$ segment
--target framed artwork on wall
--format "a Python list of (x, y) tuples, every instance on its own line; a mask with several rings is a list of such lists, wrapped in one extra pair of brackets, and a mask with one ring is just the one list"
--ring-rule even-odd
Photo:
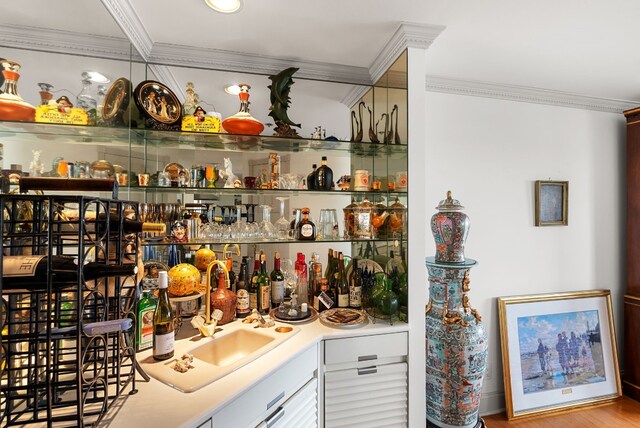
[(594, 290), (573, 292), (498, 298), (501, 344), (507, 417), (512, 419), (572, 409), (619, 398), (622, 394), (612, 313), (610, 290)]
[(537, 180), (535, 183), (535, 226), (568, 225), (568, 181), (547, 181)]

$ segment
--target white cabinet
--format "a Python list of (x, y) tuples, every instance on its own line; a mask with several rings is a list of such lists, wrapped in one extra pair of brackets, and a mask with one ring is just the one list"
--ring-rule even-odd
[[(313, 413), (312, 418), (317, 418), (317, 378), (316, 374), (318, 369), (317, 346), (313, 346), (284, 365), (218, 411), (213, 416), (213, 427), (216, 428), (273, 427), (286, 425), (277, 425), (278, 421), (284, 418), (296, 418), (296, 403), (300, 406), (313, 403), (311, 409), (303, 409)], [(305, 394), (295, 395), (298, 391), (310, 394), (313, 390), (313, 398), (309, 399)], [(316, 427), (317, 423), (311, 425), (290, 425), (288, 426)], [(308, 420), (301, 416), (303, 422)], [(282, 415), (278, 416), (282, 408)], [(269, 426), (267, 420), (271, 421)]]
[(317, 379), (314, 378), (298, 391), (272, 414), (259, 424), (256, 428), (318, 428), (317, 395)]
[(408, 384), (407, 373), (407, 332), (329, 340), (325, 340), (324, 367), (324, 428), (353, 427), (367, 428), (382, 427), (406, 427), (408, 418), (407, 391)]

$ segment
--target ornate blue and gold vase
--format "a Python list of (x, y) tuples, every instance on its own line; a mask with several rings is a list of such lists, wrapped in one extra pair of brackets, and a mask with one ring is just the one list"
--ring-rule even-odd
[(480, 397), (487, 360), (488, 338), (477, 311), (471, 308), (468, 296), (470, 282), (469, 277), (470, 269), (478, 263), (464, 257), (464, 245), (468, 233), (469, 223), (467, 216), (460, 211), (464, 208), (448, 192), (446, 200), (441, 201), (437, 213), (433, 216), (431, 224), (437, 249), (435, 257), (426, 257), (426, 264), (429, 275), (429, 302), (425, 311), (426, 343), (426, 394), (427, 426), (445, 428), (482, 428), (485, 424), (479, 416)]

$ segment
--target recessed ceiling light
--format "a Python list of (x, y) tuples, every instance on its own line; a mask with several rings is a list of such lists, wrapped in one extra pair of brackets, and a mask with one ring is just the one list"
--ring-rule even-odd
[(83, 72), (82, 73), (82, 78), (90, 81), (96, 83), (105, 84), (111, 82), (110, 78), (96, 71), (85, 71)]
[(226, 85), (224, 89), (227, 94), (233, 95), (237, 95), (240, 93), (240, 89), (239, 85), (235, 84), (230, 84), (232, 85)]
[(242, 6), (241, 0), (204, 0), (207, 6), (219, 12), (224, 13), (234, 13), (240, 10)]

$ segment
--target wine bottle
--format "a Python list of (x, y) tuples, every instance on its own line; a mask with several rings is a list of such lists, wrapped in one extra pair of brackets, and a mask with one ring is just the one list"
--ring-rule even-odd
[(258, 309), (259, 311), (258, 300), (259, 287), (258, 283), (260, 264), (260, 257), (257, 252), (254, 257), (254, 266), (248, 289), (250, 306), (250, 312), (254, 309)]
[(166, 360), (174, 356), (175, 332), (172, 308), (168, 296), (168, 277), (166, 271), (159, 271), (159, 290), (157, 306), (154, 313), (153, 322), (153, 358), (156, 360)]
[(321, 278), (320, 283), (320, 288), (319, 292), (315, 294), (314, 301), (314, 308), (319, 312), (321, 312), (332, 308), (335, 304), (335, 296), (329, 288), (328, 284), (328, 280), (325, 278)]
[(280, 256), (279, 252), (275, 252), (274, 259), (274, 267), (270, 275), (271, 285), (271, 304), (273, 308), (277, 307), (284, 301), (285, 293), (284, 279), (284, 275), (281, 269), (281, 263)]
[[(19, 288), (40, 289), (46, 289), (48, 279), (47, 272), (48, 256), (38, 255), (34, 256), (3, 256), (2, 280), (3, 288), (7, 290)], [(69, 256), (51, 256), (51, 281), (54, 288), (61, 288), (72, 285), (77, 285), (79, 281), (78, 272), (77, 258)], [(83, 265), (81, 269), (81, 276), (84, 281), (94, 280), (98, 278), (121, 276), (131, 276), (137, 274), (138, 268), (136, 264), (108, 264), (97, 262), (90, 262)]]
[[(122, 222), (122, 232), (126, 234), (144, 232), (151, 232), (161, 234), (166, 233), (166, 225), (162, 223), (143, 222), (124, 218)], [(103, 233), (106, 229), (106, 213), (101, 213), (94, 217), (92, 219), (88, 212), (85, 218), (85, 226), (88, 231), (94, 231), (97, 227), (98, 233)], [(120, 231), (120, 215), (112, 211), (109, 215), (108, 227), (109, 231), (114, 232)]]
[(333, 177), (333, 172), (331, 168), (327, 166), (327, 157), (323, 155), (321, 166), (316, 170), (315, 175), (316, 178), (315, 183), (315, 190), (323, 190), (328, 191), (334, 188)]
[(338, 297), (338, 307), (344, 308), (349, 306), (349, 288), (344, 268), (344, 262), (343, 255), (340, 251), (338, 259), (338, 274), (336, 282), (336, 290)]
[(296, 227), (296, 239), (301, 240), (316, 240), (316, 226), (309, 218), (310, 211), (309, 208), (302, 208), (302, 218)]
[(262, 253), (260, 256), (260, 271), (257, 282), (258, 284), (258, 302), (257, 302), (259, 314), (266, 315), (269, 313), (271, 306), (271, 284), (269, 275), (267, 271), (266, 264), (266, 255)]
[(358, 260), (354, 258), (353, 263), (353, 269), (352, 274), (350, 280), (349, 303), (349, 307), (356, 309), (361, 309), (362, 305), (362, 284), (363, 282), (360, 270), (358, 267)]
[(238, 277), (238, 280), (236, 288), (237, 301), (236, 310), (236, 318), (245, 318), (250, 314), (251, 310), (249, 293), (247, 281), (251, 281), (248, 277), (248, 273), (247, 256), (243, 256)]
[(310, 190), (316, 190), (316, 176), (317, 164), (313, 164), (312, 167), (312, 172), (308, 175), (306, 179), (307, 185), (307, 189)]
[(152, 291), (144, 290), (142, 292), (142, 296), (138, 303), (137, 320), (137, 338), (136, 342), (137, 350), (140, 351), (153, 347), (153, 321), (155, 310), (157, 306), (157, 302), (153, 297)]
[(236, 293), (237, 283), (237, 277), (234, 271), (233, 270), (233, 260), (231, 255), (228, 256), (225, 264), (228, 272), (229, 284), (229, 289), (235, 293)]

